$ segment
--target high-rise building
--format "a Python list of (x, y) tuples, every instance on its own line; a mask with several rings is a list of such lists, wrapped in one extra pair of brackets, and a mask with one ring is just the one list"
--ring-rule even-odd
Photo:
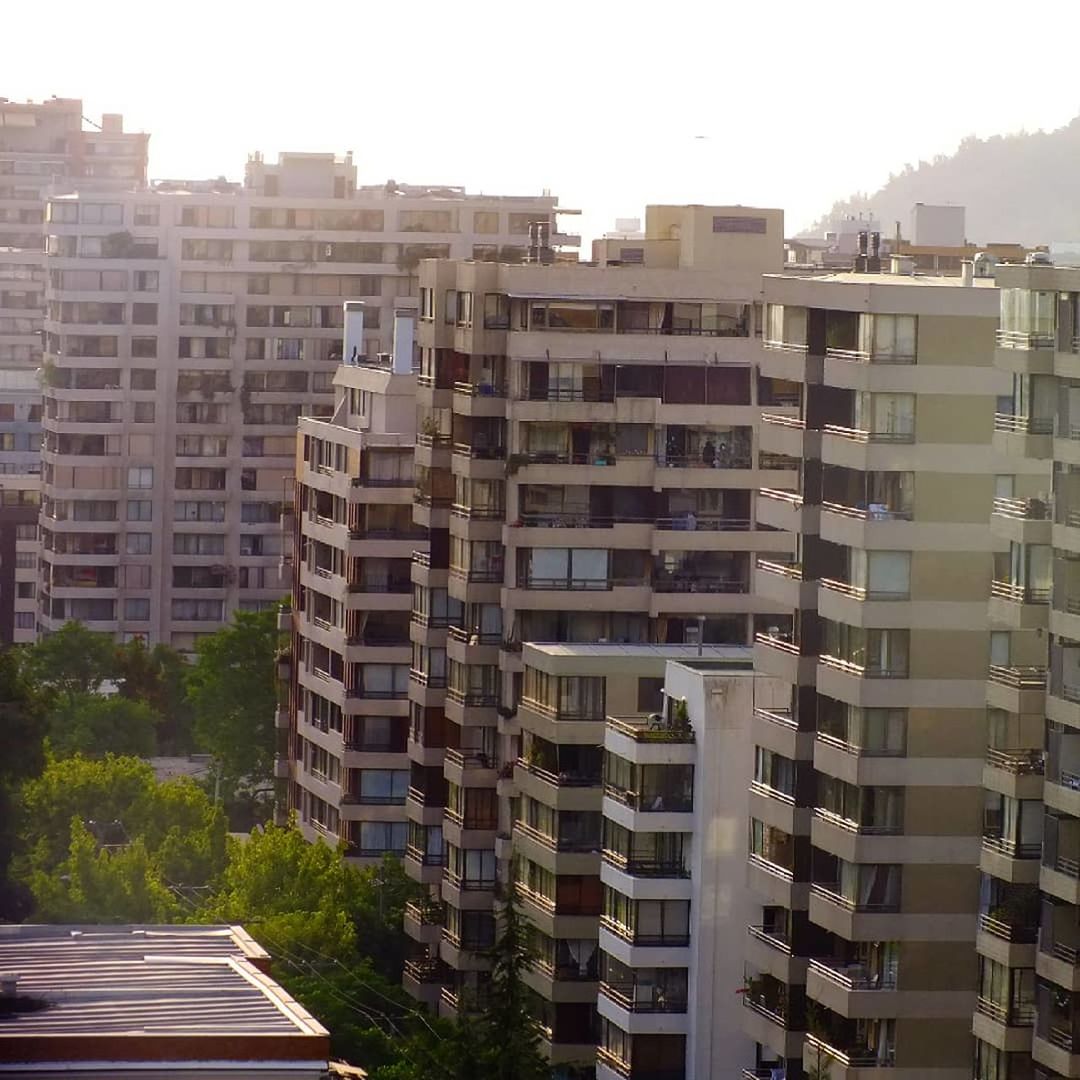
[[(760, 451), (755, 430), (762, 407), (796, 417), (799, 390), (791, 382), (758, 377), (753, 365), (761, 323), (761, 273), (782, 267), (782, 214), (772, 209), (650, 206), (643, 237), (598, 241), (592, 266), (550, 265), (539, 235), (528, 266), (432, 261), (421, 267), (415, 521), (430, 531), (430, 552), (413, 565), (414, 592), (407, 870), (432, 887), (431, 905), (414, 913), (409, 926), (424, 945), (442, 931), (450, 941), (417, 961), (405, 983), (421, 997), (441, 996), (442, 1008), (455, 1008), (482, 984), (482, 952), (494, 884), (517, 866), (524, 895), (543, 897), (543, 955), (558, 956), (594, 936), (600, 887), (596, 852), (574, 850), (575, 830), (599, 822), (599, 763), (607, 699), (595, 677), (555, 676), (522, 663), (523, 643), (572, 655), (576, 642), (611, 647), (745, 645), (780, 616), (782, 605), (750, 595), (750, 567), (756, 551), (787, 559), (794, 538), (757, 525), (755, 490), (760, 486), (795, 486), (795, 461)], [(565, 1007), (550, 1050), (554, 1060), (581, 1061), (587, 990), (566, 978), (547, 1000)], [(654, 697), (663, 683), (660, 669), (651, 675)]]
[[(754, 773), (751, 790), (749, 874), (761, 906), (746, 942), (748, 1027), (758, 1045), (749, 1076), (798, 1075), (803, 1067), (839, 1080), (882, 1076), (956, 1080), (972, 1075), (972, 1017), (978, 982), (975, 942), (980, 893), (979, 861), (1012, 854), (983, 840), (986, 672), (991, 661), (991, 706), (1022, 698), (1024, 665), (1035, 661), (1038, 645), (1023, 587), (1002, 597), (1001, 611), (1014, 631), (1001, 640), (988, 629), (986, 599), (1008, 544), (986, 526), (995, 497), (1015, 480), (1017, 493), (1039, 490), (1044, 470), (1037, 464), (1011, 465), (992, 439), (995, 409), (1010, 380), (993, 365), (999, 295), (992, 279), (912, 277), (910, 259), (896, 258), (891, 272), (765, 278), (766, 326), (760, 357), (761, 373), (801, 383), (803, 408), (799, 419), (765, 415), (759, 432), (762, 449), (800, 458), (799, 489), (759, 492), (759, 520), (797, 535), (797, 556), (791, 563), (758, 560), (755, 592), (786, 603), (789, 614), (756, 638), (755, 668), (785, 680), (791, 691), (786, 709), (756, 709)], [(1014, 813), (998, 806), (999, 835), (1008, 838), (1017, 827)]]
[(986, 791), (986, 826), (981, 863), (983, 877), (978, 934), (979, 982), (974, 1022), (976, 1080), (1053, 1080), (1080, 1076), (1080, 682), (1080, 485), (1080, 405), (1076, 402), (1080, 380), (1080, 269), (1053, 267), (1031, 259), (1028, 264), (995, 268), (1001, 303), (995, 363), (1012, 385), (995, 423), (995, 449), (1005, 457), (990, 528), (1008, 546), (994, 575), (989, 613), (996, 626), (987, 686), (989, 746), (983, 780)]
[(244, 184), (161, 182), (149, 189), (103, 192), (85, 188), (49, 201), (46, 228), (45, 410), (40, 627), (46, 633), (71, 618), (98, 630), (188, 649), (237, 610), (274, 604), (288, 589), (289, 530), (281, 527), (282, 510), (292, 501), (296, 424), (301, 415), (332, 416), (333, 379), (342, 355), (343, 301), (365, 301), (364, 335), (355, 353), (375, 361), (389, 346), (394, 309), (416, 307), (417, 264), (424, 256), (524, 258), (530, 222), (554, 223), (555, 198), (472, 196), (458, 188), (358, 187), (350, 155), (286, 154), (273, 166), (257, 155), (250, 159)]
[(38, 373), (42, 360), (42, 331), (45, 283), (44, 224), (47, 193), (65, 190), (76, 184), (96, 191), (145, 185), (148, 135), (124, 132), (121, 116), (107, 113), (98, 126), (84, 117), (80, 100), (55, 98), (41, 103), (16, 103), (0, 97), (0, 490), (0, 643), (33, 641), (36, 623), (36, 524), (41, 462), (41, 387)]

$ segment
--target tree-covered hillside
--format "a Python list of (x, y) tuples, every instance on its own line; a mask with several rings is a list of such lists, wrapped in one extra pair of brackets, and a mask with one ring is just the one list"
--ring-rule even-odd
[(973, 243), (1020, 242), (1028, 245), (1080, 240), (1080, 202), (1075, 193), (1080, 173), (1080, 116), (1064, 127), (1051, 132), (1020, 133), (980, 139), (973, 136), (963, 139), (955, 154), (906, 166), (874, 194), (858, 193), (838, 203), (808, 232), (819, 235), (828, 219), (869, 210), (880, 220), (885, 233), (891, 236), (899, 220), (905, 237), (910, 235), (910, 213), (915, 202), (963, 204), (967, 209), (967, 236)]

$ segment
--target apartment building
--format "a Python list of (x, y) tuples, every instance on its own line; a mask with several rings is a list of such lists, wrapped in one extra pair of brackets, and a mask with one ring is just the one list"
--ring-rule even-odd
[[(779, 211), (720, 207), (650, 207), (643, 238), (602, 240), (593, 266), (431, 261), (421, 267), (415, 521), (430, 531), (430, 552), (414, 563), (413, 658), (406, 868), (433, 887), (436, 904), (413, 927), (420, 940), (460, 931), (478, 901), (466, 880), (506, 881), (517, 846), (532, 844), (549, 809), (585, 812), (573, 790), (548, 804), (517, 789), (533, 775), (515, 765), (533, 753), (546, 771), (586, 777), (596, 772), (598, 740), (582, 743), (584, 727), (552, 721), (597, 706), (595, 700), (547, 702), (545, 727), (529, 728), (521, 702), (541, 700), (521, 657), (526, 644), (609, 643), (614, 646), (748, 645), (754, 632), (777, 621), (783, 606), (750, 595), (750, 566), (756, 551), (789, 558), (794, 538), (757, 524), (755, 491), (760, 485), (795, 485), (795, 461), (760, 451), (755, 430), (762, 408), (797, 416), (797, 386), (757, 375), (753, 364), (761, 318), (761, 273), (782, 266), (782, 216)], [(439, 995), (448, 1009), (476, 980), (476, 951), (455, 946), (438, 967), (429, 954), (405, 981), (420, 997)], [(547, 863), (532, 861), (537, 882), (555, 888)], [(567, 850), (559, 860), (595, 859), (595, 855)]]
[[(826, 1069), (834, 1080), (877, 1077), (959, 1080), (972, 1074), (972, 1016), (982, 1032), (976, 930), (983, 870), (1009, 861), (1016, 814), (983, 792), (988, 710), (1013, 705), (1027, 692), (1022, 673), (1037, 657), (1038, 643), (1024, 589), (996, 591), (992, 612), (1014, 628), (1003, 636), (990, 630), (985, 602), (993, 580), (1010, 577), (1010, 541), (986, 525), (996, 497), (1042, 490), (1043, 466), (1008, 460), (995, 432), (995, 411), (1011, 380), (993, 365), (999, 296), (992, 279), (913, 277), (911, 260), (896, 257), (890, 273), (765, 278), (766, 326), (760, 361), (762, 374), (802, 384), (801, 417), (762, 416), (761, 448), (801, 458), (799, 488), (759, 492), (758, 518), (797, 537), (794, 561), (758, 560), (755, 591), (785, 602), (789, 614), (755, 641), (755, 669), (784, 679), (791, 690), (787, 708), (755, 711), (755, 774), (751, 790), (749, 876), (762, 906), (747, 939), (748, 1028), (758, 1045), (750, 1077)], [(1019, 734), (1002, 723), (1000, 746), (1015, 745)]]
[[(541, 1028), (542, 1049), (562, 1076), (650, 1076), (712, 1078), (721, 1063), (751, 1060), (753, 1045), (741, 1029), (742, 944), (752, 902), (743, 875), (753, 701), (775, 704), (787, 689), (774, 680), (753, 678), (751, 650), (747, 646), (525, 643), (522, 649), (523, 689), (518, 711), (522, 739), (520, 756), (500, 767), (470, 751), (447, 751), (443, 771), (447, 809), (424, 833), (423, 821), (435, 783), (410, 790), (409, 817), (415, 824), (405, 866), (432, 887), (429, 898), (406, 911), (405, 926), (417, 949), (406, 965), (405, 986), (419, 999), (451, 1016), (486, 994), (500, 867), (514, 867), (519, 902), (530, 927), (533, 960), (525, 978)], [(412, 738), (408, 748), (414, 762), (427, 751)]]
[[(409, 707), (406, 697), (412, 649), (409, 631), (413, 587), (409, 578), (414, 549), (427, 551), (426, 531), (412, 523), (413, 456), (416, 418), (412, 312), (398, 314), (392, 360), (365, 359), (339, 367), (334, 381), (341, 401), (333, 419), (300, 418), (298, 439), (292, 648), (296, 663), (288, 728), (291, 787), (289, 803), (308, 839), (345, 840), (347, 857), (360, 861), (405, 853), (407, 826), (404, 803), (411, 767), (406, 753)], [(364, 304), (346, 302), (345, 354), (363, 339)]]
[(335, 409), (334, 374), (342, 359), (343, 301), (365, 302), (364, 336), (351, 360), (388, 351), (395, 309), (415, 307), (417, 260), (425, 256), (524, 257), (529, 222), (554, 220), (556, 199), (472, 196), (456, 188), (358, 187), (350, 155), (284, 154), (275, 165), (253, 156), (243, 185), (162, 181), (149, 189), (107, 193), (84, 189), (49, 201), (46, 226), (45, 396), (40, 629), (47, 633), (73, 617), (123, 640), (138, 637), (188, 650), (239, 610), (274, 604), (288, 589), (289, 530), (280, 523), (292, 495), (296, 425), (301, 415), (330, 417)]
[[(1010, 546), (995, 575), (989, 609), (1001, 641), (987, 684), (991, 736), (984, 773), (988, 829), (982, 859), (984, 878), (977, 944), (980, 968), (979, 996), (973, 1022), (977, 1080), (1051, 1080), (1080, 1076), (1080, 967), (1080, 640), (1080, 579), (1075, 572), (1080, 556), (1080, 488), (1076, 487), (1080, 374), (1080, 269), (1037, 265), (999, 266), (1000, 314), (995, 363), (1013, 387), (996, 418), (994, 442), (1010, 462), (994, 505), (990, 528)], [(1038, 648), (1016, 656), (1016, 639), (1036, 635)]]

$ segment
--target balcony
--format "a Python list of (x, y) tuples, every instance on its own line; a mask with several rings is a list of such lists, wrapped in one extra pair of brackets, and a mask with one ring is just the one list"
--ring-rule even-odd
[(1050, 596), (1050, 588), (1001, 580), (994, 580), (991, 585), (991, 596), (988, 613), (991, 621), (1011, 629), (1043, 629), (1048, 625)]
[(1035, 945), (1038, 935), (1038, 908), (1037, 903), (1025, 906), (1000, 904), (979, 915), (976, 950), (979, 954), (1010, 967), (1033, 967), (1035, 962)]
[(1044, 852), (1037, 880), (1041, 890), (1073, 905), (1080, 905), (1080, 857), (1074, 857), (1070, 854)]
[(795, 1029), (790, 1018), (785, 985), (771, 976), (751, 979), (741, 998), (745, 1009), (743, 1028), (748, 1037), (780, 1056), (790, 1058), (797, 1056), (800, 1050), (803, 1038), (802, 1031)]
[(804, 506), (803, 495), (790, 491), (764, 487), (758, 489), (756, 503), (756, 516), (758, 524), (790, 533), (817, 534), (819, 525), (819, 506)]
[(1041, 853), (1041, 843), (1003, 835), (999, 829), (986, 829), (982, 838), (979, 868), (988, 875), (1013, 884), (1032, 884), (1039, 879), (1039, 860)]
[(758, 558), (756, 563), (754, 581), (754, 592), (766, 599), (771, 600), (792, 609), (815, 610), (817, 605), (817, 581), (803, 581), (803, 565), (793, 562), (781, 562)]
[(780, 454), (800, 460), (821, 458), (821, 431), (806, 428), (804, 419), (780, 414), (762, 413), (761, 415), (761, 425), (759, 429), (759, 449), (764, 452)]
[(991, 532), (996, 536), (1015, 543), (1049, 545), (1052, 539), (1051, 507), (1047, 500), (1039, 498), (1018, 499), (998, 497), (994, 500), (991, 518)]
[(1044, 751), (1040, 748), (1002, 748), (988, 747), (983, 775), (983, 787), (1001, 794), (1020, 799), (1039, 799), (1042, 795), (1045, 766)]
[[(890, 1043), (876, 1048), (845, 1041), (843, 1047), (832, 1045), (823, 1037), (807, 1033), (803, 1053), (804, 1061), (821, 1061), (826, 1068), (824, 1075), (846, 1080), (870, 1080), (878, 1069), (895, 1067), (895, 1047)], [(837, 1066), (844, 1071), (836, 1075), (830, 1066)]]
[(788, 985), (805, 983), (808, 960), (794, 955), (788, 933), (780, 927), (760, 925), (751, 925), (747, 927), (748, 937), (745, 948), (745, 959), (754, 969), (770, 975)]
[(975, 1036), (1007, 1052), (1026, 1052), (1031, 1045), (1032, 1029), (1035, 1019), (1035, 1008), (1033, 1003), (1002, 1003), (980, 995), (976, 1000), (972, 1029)]
[(1047, 671), (1045, 667), (989, 665), (986, 699), (989, 706), (1017, 714), (1031, 714), (1043, 712)]
[(994, 430), (992, 438), (992, 446), (995, 453), (1008, 457), (1027, 457), (1039, 459), (1049, 459), (1053, 453), (1053, 437), (1054, 421), (1052, 417), (1033, 417), (1013, 414), (997, 413), (994, 419)]
[(442, 906), (429, 899), (420, 901), (409, 901), (405, 907), (403, 921), (404, 931), (409, 938), (423, 944), (433, 945), (439, 942), (443, 918)]
[(995, 368), (1015, 374), (1045, 376), (1054, 374), (1055, 347), (1056, 343), (1054, 334), (999, 329), (996, 334)]
[(814, 685), (818, 657), (812, 655), (804, 655), (798, 642), (791, 640), (791, 635), (783, 630), (760, 632), (755, 635), (754, 654), (755, 669), (794, 685)]
[(877, 470), (900, 470), (911, 467), (912, 453), (904, 449), (896, 449), (913, 445), (915, 441), (914, 426), (908, 431), (872, 431), (825, 423), (821, 438), (821, 459), (823, 463), (862, 471)]
[(846, 546), (872, 550), (909, 549), (913, 547), (912, 532), (914, 525), (912, 507), (900, 503), (894, 504), (869, 502), (865, 505), (856, 505), (846, 502), (822, 501), (820, 532), (823, 539)]
[(636, 743), (681, 744), (693, 744), (695, 740), (694, 732), (689, 723), (680, 724), (658, 713), (616, 716), (606, 716), (606, 727)]
[(852, 1019), (867, 1019), (892, 1014), (897, 1004), (896, 994), (897, 986), (895, 972), (871, 970), (865, 963), (846, 963), (823, 959), (810, 959), (807, 974), (807, 993), (810, 998), (841, 1016)]

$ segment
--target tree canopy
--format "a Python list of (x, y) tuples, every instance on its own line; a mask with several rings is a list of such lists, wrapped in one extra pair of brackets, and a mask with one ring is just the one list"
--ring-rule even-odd
[(200, 746), (213, 756), (216, 770), (231, 789), (244, 782), (254, 787), (271, 784), (275, 751), (275, 719), (277, 688), (274, 660), (281, 634), (277, 629), (277, 610), (270, 609), (257, 612), (236, 611), (233, 623), (197, 642), (195, 661), (187, 675), (187, 693), (194, 711), (195, 734)]

